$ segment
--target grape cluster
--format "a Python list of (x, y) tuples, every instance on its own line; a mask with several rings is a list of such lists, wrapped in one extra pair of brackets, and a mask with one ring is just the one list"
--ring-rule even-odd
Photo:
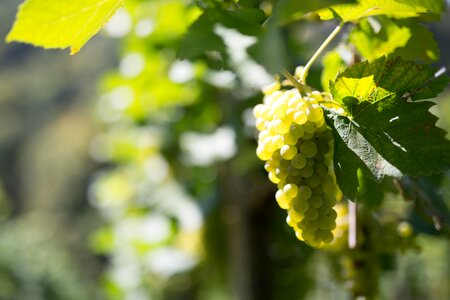
[(323, 98), (322, 94), (315, 91), (302, 96), (297, 89), (282, 90), (279, 81), (263, 89), (264, 95), (263, 104), (256, 105), (253, 112), (256, 119), (256, 126), (259, 131), (257, 155), (261, 160), (266, 161), (265, 166), (269, 179), (279, 187), (275, 197), (280, 207), (288, 211), (287, 223), (295, 230), (297, 238), (304, 241), (314, 247), (319, 247), (324, 243), (330, 243), (333, 239), (332, 231), (336, 226), (335, 220), (337, 215), (333, 207), (336, 203), (336, 197), (338, 190), (335, 182), (328, 169), (331, 159), (331, 151), (332, 133), (325, 122), (323, 111), (319, 103)]

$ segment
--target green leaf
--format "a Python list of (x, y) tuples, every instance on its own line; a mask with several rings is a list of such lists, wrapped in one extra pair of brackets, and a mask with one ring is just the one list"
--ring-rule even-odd
[(445, 11), (446, 4), (446, 0), (396, 0), (397, 2), (402, 3), (413, 6), (422, 7), (426, 8), (428, 11), (435, 14), (439, 14)]
[(439, 48), (437, 42), (434, 40), (433, 35), (426, 27), (413, 22), (393, 20), (383, 17), (361, 20), (358, 24), (352, 31), (349, 37), (350, 42), (354, 44), (361, 55), (371, 61), (382, 56), (400, 56), (408, 60), (420, 60), (424, 62), (429, 62), (437, 60), (439, 56)]
[(382, 0), (358, 0), (357, 5), (348, 4), (344, 4), (333, 6), (331, 8), (319, 10), (317, 12), (322, 20), (329, 20), (338, 17), (344, 22), (357, 21), (362, 18), (379, 15), (384, 15), (393, 18), (408, 18), (415, 17), (432, 12), (437, 9), (436, 8), (435, 0), (410, 1)]
[(315, 0), (306, 0), (302, 1), (294, 0), (279, 0), (275, 5), (273, 11), (273, 15), (276, 20), (277, 24), (286, 24), (300, 19), (310, 12), (316, 11), (316, 10), (339, 4), (346, 3), (355, 3), (357, 0), (323, 0), (319, 1)]
[[(388, 55), (394, 52), (397, 48), (405, 46), (411, 37), (411, 33), (409, 28), (399, 26), (393, 21), (387, 18), (379, 20), (370, 19), (361, 20), (358, 24), (352, 31), (349, 37), (350, 42), (354, 44), (362, 56), (371, 61), (382, 56)], [(377, 33), (377, 28), (373, 28), (378, 25), (380, 29)], [(374, 26), (370, 23), (375, 22)]]
[(352, 141), (346, 139), (345, 132), (343, 132), (343, 136), (341, 136), (340, 124), (342, 122), (344, 130), (349, 121), (346, 117), (340, 117), (330, 112), (326, 117), (328, 125), (333, 129), (334, 143), (334, 156), (333, 160), (334, 164), (334, 170), (336, 177), (337, 183), (340, 189), (347, 198), (351, 200), (355, 200), (357, 191), (359, 185), (358, 180), (358, 170), (362, 170), (369, 174), (371, 174), (367, 167), (361, 159), (352, 149), (352, 145), (348, 145), (346, 144)]
[(14, 41), (28, 43), (46, 48), (71, 48), (71, 54), (77, 53), (87, 41), (100, 30), (122, 4), (123, 0), (79, 0), (75, 1), (67, 0), (26, 0), (20, 7), (13, 27), (7, 36), (5, 41), (10, 42)]
[[(406, 92), (413, 98), (418, 95), (423, 96), (423, 85), (427, 83), (434, 72), (430, 67), (409, 62), (398, 59), (389, 59), (382, 58), (371, 63), (365, 62), (356, 64), (340, 74), (331, 86), (331, 91), (335, 100), (345, 105), (350, 116), (342, 116), (330, 111), (327, 115), (328, 124), (333, 128), (335, 143), (334, 165), (338, 184), (347, 197), (354, 199), (358, 186), (357, 173), (359, 169), (379, 180), (386, 176), (400, 177), (405, 174), (413, 176), (446, 170), (450, 165), (450, 142), (445, 138), (446, 132), (435, 126), (437, 118), (428, 111), (434, 103), (427, 101), (421, 101), (409, 102), (403, 97)], [(441, 85), (432, 87), (428, 86), (427, 95), (435, 95), (443, 88), (442, 83), (448, 82), (448, 78), (444, 77)]]
[(214, 29), (217, 24), (221, 24), (225, 27), (235, 29), (245, 35), (256, 36), (261, 34), (261, 25), (264, 20), (264, 15), (261, 10), (244, 8), (232, 11), (223, 11), (216, 9), (206, 9), (203, 13), (190, 27), (188, 31), (183, 37), (180, 43), (178, 54), (178, 58), (194, 59), (204, 55), (207, 51), (216, 51), (220, 52), (222, 56), (227, 57), (226, 51), (226, 47), (221, 37), (214, 32)]
[(370, 63), (367, 61), (354, 65), (346, 70), (338, 76), (335, 82), (330, 84), (330, 90), (334, 96), (334, 100), (344, 105), (352, 116), (354, 114), (353, 107), (345, 105), (345, 100), (349, 97), (355, 98), (360, 102), (364, 101), (375, 102), (394, 95), (398, 97), (410, 97), (414, 100), (433, 98), (447, 86), (449, 80), (447, 76), (434, 77), (436, 70), (427, 65), (417, 64), (413, 62), (406, 61), (399, 57), (389, 59), (382, 57)]
[(392, 56), (400, 56), (405, 59), (410, 60), (419, 60), (425, 62), (432, 62), (438, 60), (440, 56), (440, 51), (439, 46), (437, 42), (434, 38), (433, 34), (428, 28), (423, 25), (419, 24), (410, 24), (405, 26), (410, 28), (409, 29), (411, 33), (411, 37), (408, 42), (404, 47), (398, 48), (392, 53)]

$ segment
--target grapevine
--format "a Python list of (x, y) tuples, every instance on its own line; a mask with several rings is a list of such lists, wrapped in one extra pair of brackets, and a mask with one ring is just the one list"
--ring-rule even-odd
[(266, 161), (265, 166), (269, 178), (278, 188), (275, 197), (278, 204), (281, 208), (287, 210), (287, 223), (293, 228), (298, 239), (314, 247), (319, 247), (333, 240), (332, 230), (336, 227), (336, 212), (333, 208), (339, 193), (330, 167), (332, 152), (332, 132), (325, 122), (323, 110), (319, 103), (324, 102), (324, 96), (319, 92), (315, 91), (302, 95), (298, 89), (294, 88), (282, 90), (279, 80), (263, 89), (264, 95), (263, 104), (256, 105), (254, 109), (254, 115), (256, 119), (256, 126), (259, 131), (257, 155), (261, 160)]

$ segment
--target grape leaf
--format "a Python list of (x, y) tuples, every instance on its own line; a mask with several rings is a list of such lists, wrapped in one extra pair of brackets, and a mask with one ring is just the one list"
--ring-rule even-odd
[(411, 37), (408, 42), (404, 47), (398, 48), (392, 53), (392, 56), (400, 56), (408, 60), (414, 60), (418, 59), (424, 62), (432, 62), (438, 60), (440, 56), (440, 51), (439, 46), (437, 42), (434, 38), (433, 33), (426, 27), (420, 24), (411, 24), (405, 26), (409, 27), (411, 33)]
[(413, 6), (424, 7), (430, 12), (435, 14), (439, 14), (443, 12), (445, 10), (446, 4), (446, 0), (395, 0), (398, 2), (407, 4)]
[(190, 27), (181, 40), (178, 52), (178, 57), (185, 59), (195, 59), (209, 51), (216, 51), (220, 52), (222, 56), (226, 57), (226, 47), (221, 37), (214, 32), (214, 28), (216, 24), (221, 24), (228, 28), (236, 29), (244, 35), (255, 36), (261, 34), (261, 25), (264, 20), (264, 15), (261, 10), (247, 8), (230, 11), (224, 11), (217, 9), (211, 9), (207, 8), (203, 13)]
[(353, 106), (345, 103), (350, 98), (354, 98), (359, 102), (363, 101), (374, 102), (381, 100), (392, 95), (396, 95), (400, 97), (407, 96), (414, 100), (433, 98), (445, 88), (449, 81), (447, 76), (434, 77), (436, 70), (427, 65), (419, 64), (410, 61), (406, 61), (399, 57), (391, 58), (382, 57), (370, 63), (367, 61), (354, 65), (346, 70), (337, 77), (336, 81), (330, 83), (330, 90), (334, 96), (334, 100), (346, 106), (348, 112), (352, 115)]
[[(357, 174), (358, 169), (371, 173), (374, 178), (380, 180), (385, 176), (401, 177), (404, 173), (412, 176), (446, 170), (450, 165), (450, 142), (445, 138), (446, 132), (435, 126), (437, 118), (428, 111), (435, 103), (428, 101), (408, 101), (403, 97), (406, 92), (415, 97), (414, 91), (420, 91), (423, 84), (428, 82), (434, 72), (430, 67), (404, 61), (400, 58), (390, 59), (382, 58), (371, 63), (365, 62), (356, 64), (340, 74), (332, 85), (331, 91), (335, 100), (343, 104), (347, 109), (349, 116), (343, 116), (329, 111), (327, 115), (328, 124), (333, 128), (335, 140), (335, 148), (334, 161), (337, 181), (344, 194), (351, 199), (355, 197), (358, 185)], [(427, 95), (435, 95), (443, 89), (443, 83), (448, 83), (448, 78), (444, 77), (439, 86), (428, 87)]]
[(300, 19), (307, 13), (320, 9), (339, 4), (346, 3), (355, 3), (357, 0), (320, 0), (322, 1), (312, 0), (301, 1), (295, 0), (279, 0), (275, 5), (273, 9), (273, 15), (276, 20), (278, 24), (286, 24)]
[(77, 53), (87, 41), (100, 30), (122, 4), (124, 0), (79, 0), (75, 1), (67, 0), (27, 0), (20, 5), (13, 27), (6, 38), (7, 42), (15, 41), (28, 43), (46, 48), (71, 48), (71, 54)]
[(429, 62), (437, 60), (439, 56), (439, 48), (437, 42), (434, 40), (433, 35), (426, 27), (413, 22), (397, 21), (383, 17), (361, 20), (358, 24), (352, 31), (349, 37), (350, 42), (354, 44), (361, 55), (371, 61), (384, 55), (400, 56), (408, 60), (414, 60), (418, 59), (424, 62)]
[(379, 15), (384, 15), (393, 18), (408, 18), (415, 17), (432, 12), (436, 10), (435, 0), (424, 0), (420, 1), (418, 0), (410, 2), (408, 1), (404, 1), (400, 2), (395, 0), (358, 0), (357, 5), (347, 4), (336, 5), (329, 8), (316, 11), (322, 20), (329, 20), (338, 17), (344, 22), (357, 21), (362, 18)]

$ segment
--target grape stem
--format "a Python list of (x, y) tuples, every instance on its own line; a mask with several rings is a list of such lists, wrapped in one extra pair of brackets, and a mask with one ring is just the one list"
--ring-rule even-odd
[(292, 75), (285, 69), (284, 69), (280, 72), (288, 79), (301, 93), (304, 88), (304, 86)]
[(344, 26), (344, 22), (340, 22), (339, 24), (331, 33), (316, 51), (307, 63), (303, 69), (300, 77), (300, 81), (301, 83), (305, 83), (306, 82), (306, 78), (312, 65), (317, 59), (318, 57), (331, 42), (338, 34)]

